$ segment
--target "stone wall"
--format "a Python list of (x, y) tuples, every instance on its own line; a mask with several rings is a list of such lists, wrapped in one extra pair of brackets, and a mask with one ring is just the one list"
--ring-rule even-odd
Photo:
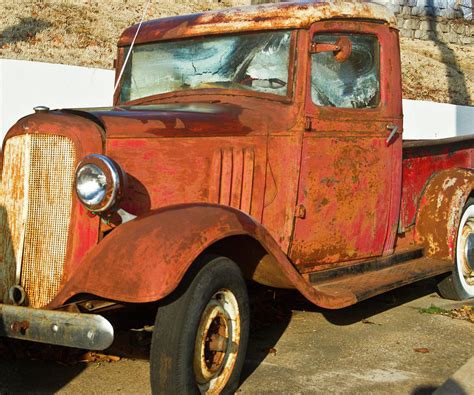
[(404, 37), (445, 42), (466, 45), (474, 44), (474, 24), (472, 22), (467, 22), (460, 20), (451, 20), (439, 17), (423, 17), (397, 14), (398, 26), (400, 30), (400, 35)]
[(431, 7), (421, 7), (414, 5), (409, 5), (409, 0), (400, 0), (406, 3), (402, 5), (392, 4), (388, 5), (396, 14), (401, 36), (411, 38), (429, 40), (466, 45), (474, 43), (474, 22), (464, 17), (460, 10), (444, 9), (435, 9)]
[[(466, 45), (474, 44), (474, 25), (472, 12), (474, 0), (376, 0), (374, 1), (385, 5), (393, 11), (396, 15), (401, 36), (405, 37), (425, 40), (429, 40)], [(273, 3), (280, 2), (277, 0), (250, 0), (251, 4)]]

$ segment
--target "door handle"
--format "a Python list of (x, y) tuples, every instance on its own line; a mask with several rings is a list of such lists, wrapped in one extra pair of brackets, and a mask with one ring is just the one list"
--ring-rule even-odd
[(387, 129), (391, 131), (389, 135), (386, 140), (386, 145), (388, 146), (391, 142), (397, 133), (399, 128), (398, 127), (397, 125), (387, 125)]

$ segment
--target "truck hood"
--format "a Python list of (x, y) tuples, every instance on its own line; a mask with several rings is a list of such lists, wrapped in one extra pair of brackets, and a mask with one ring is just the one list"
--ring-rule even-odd
[(107, 138), (163, 137), (186, 137), (204, 135), (246, 135), (253, 131), (266, 132), (262, 118), (257, 112), (234, 104), (188, 103), (184, 104), (162, 104), (154, 105), (83, 109), (66, 109), (61, 111), (92, 119), (106, 131)]

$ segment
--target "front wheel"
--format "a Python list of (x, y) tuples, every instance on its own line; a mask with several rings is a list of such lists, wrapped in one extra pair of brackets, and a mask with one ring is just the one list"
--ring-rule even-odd
[(458, 230), (456, 245), (455, 263), (452, 274), (441, 281), (438, 285), (438, 290), (442, 297), (455, 300), (462, 300), (474, 298), (474, 198), (469, 198), (465, 206), (461, 218)]
[(233, 393), (238, 388), (240, 375), (244, 363), (249, 331), (249, 306), (246, 285), (239, 267), (227, 257), (207, 257), (196, 263), (201, 267), (197, 274), (188, 273), (182, 284), (166, 302), (158, 308), (150, 353), (151, 385), (154, 394), (195, 394), (204, 393), (208, 394)]

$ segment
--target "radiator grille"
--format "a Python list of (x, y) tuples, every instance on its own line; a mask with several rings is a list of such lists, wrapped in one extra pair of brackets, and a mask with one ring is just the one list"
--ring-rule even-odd
[(29, 159), (28, 156), (29, 149), (28, 140), (22, 137), (13, 137), (7, 141), (4, 152), (3, 161), (2, 179), (0, 193), (0, 301), (6, 302), (8, 300), (7, 295), (9, 288), (13, 285), (18, 282), (21, 265), (25, 228), (26, 206), (26, 198), (28, 179), (26, 169), (27, 171)]
[[(17, 161), (16, 152), (25, 152), (24, 170), (19, 172), (24, 180), (24, 194), (22, 215), (24, 226), (10, 231), (17, 234), (12, 239), (23, 238), (23, 248), (21, 259), (21, 272), (20, 283), (27, 293), (30, 306), (35, 307), (41, 307), (49, 303), (58, 291), (62, 277), (67, 248), (72, 202), (72, 197), (75, 157), (76, 157), (74, 145), (70, 139), (60, 136), (35, 134), (19, 136), (8, 140), (6, 146), (6, 153), (10, 148), (13, 154), (5, 157), (5, 166), (14, 168), (20, 165)], [(6, 207), (8, 217), (16, 218), (20, 214), (19, 210)]]

